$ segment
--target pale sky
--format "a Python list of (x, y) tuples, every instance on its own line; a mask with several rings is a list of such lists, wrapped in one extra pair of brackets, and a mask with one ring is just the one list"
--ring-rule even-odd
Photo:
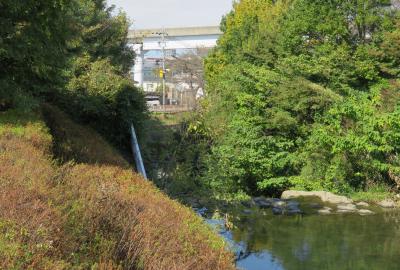
[(232, 7), (232, 0), (107, 0), (109, 5), (116, 4), (117, 9), (122, 8), (128, 15), (133, 22), (133, 28), (138, 29), (150, 28), (173, 27), (204, 26), (214, 26), (219, 25), (222, 16), (229, 12)]

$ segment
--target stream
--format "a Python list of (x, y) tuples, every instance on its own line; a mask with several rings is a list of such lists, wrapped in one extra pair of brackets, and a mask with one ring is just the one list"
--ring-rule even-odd
[[(320, 269), (327, 270), (334, 269), (343, 270), (347, 269), (356, 270), (362, 269), (371, 270), (400, 270), (400, 210), (386, 210), (376, 207), (368, 207), (376, 214), (363, 216), (355, 213), (320, 215), (313, 209), (302, 210), (304, 213), (290, 216), (286, 215), (274, 215), (270, 209), (260, 209), (254, 206), (244, 208), (232, 209), (224, 214), (215, 215), (204, 209), (200, 214), (225, 238), (236, 255), (237, 267), (244, 270), (297, 270), (302, 269), (307, 270)], [(304, 206), (304, 201), (299, 203)]]

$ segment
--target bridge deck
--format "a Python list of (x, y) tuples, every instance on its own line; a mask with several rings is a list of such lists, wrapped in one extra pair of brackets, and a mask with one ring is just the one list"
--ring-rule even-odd
[[(174, 28), (164, 28), (165, 32), (167, 36), (172, 37), (196, 36), (215, 35), (221, 35), (222, 33), (219, 26), (208, 26), (204, 27), (196, 27)], [(127, 37), (131, 40), (149, 38), (159, 37), (159, 33), (161, 33), (164, 29), (142, 29), (140, 30), (130, 30)]]

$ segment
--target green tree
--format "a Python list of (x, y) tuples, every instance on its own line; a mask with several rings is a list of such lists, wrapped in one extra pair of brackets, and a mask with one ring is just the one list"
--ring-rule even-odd
[(134, 58), (134, 53), (129, 47), (127, 37), (129, 22), (124, 12), (113, 15), (113, 7), (108, 7), (105, 0), (41, 0), (15, 1), (5, 0), (0, 2), (0, 111), (19, 104), (25, 107), (31, 99), (25, 97), (30, 95), (61, 105), (63, 109), (79, 120), (89, 123), (100, 131), (116, 144), (126, 145), (128, 141), (129, 126), (132, 122), (136, 124), (139, 131), (146, 115), (146, 108), (142, 94), (134, 86), (129, 74)]
[(62, 72), (65, 66), (67, 43), (71, 35), (71, 29), (68, 27), (71, 19), (67, 12), (71, 9), (72, 2), (67, 0), (31, 0), (27, 1), (17, 0), (1, 0), (0, 6), (0, 106), (10, 106), (21, 101), (21, 93), (28, 93), (32, 95), (39, 96), (52, 91), (58, 87), (62, 87)]
[[(398, 96), (398, 10), (390, 7), (391, 1), (383, 0), (324, 1), (320, 0), (243, 0), (234, 4), (233, 11), (223, 18), (221, 28), (224, 33), (217, 46), (206, 61), (206, 73), (208, 97), (203, 105), (207, 112), (204, 119), (214, 143), (209, 156), (209, 171), (204, 180), (217, 189), (230, 192), (275, 193), (293, 185), (303, 188), (322, 188), (342, 192), (367, 188), (372, 183), (384, 183), (392, 185), (397, 178), (397, 124), (396, 120)], [(390, 112), (382, 112), (382, 108), (391, 108)]]
[(69, 64), (66, 74), (67, 82), (66, 89), (61, 91), (57, 97), (58, 102), (67, 111), (81, 121), (91, 125), (116, 144), (126, 148), (129, 144), (129, 136), (130, 124), (134, 123), (141, 136), (142, 126), (146, 117), (146, 108), (143, 95), (133, 84), (129, 74), (134, 60), (134, 52), (129, 48), (127, 35), (129, 27), (129, 22), (125, 14), (121, 12), (113, 16), (113, 7), (107, 7), (106, 0), (77, 0), (72, 15), (74, 21), (75, 37), (68, 42)]

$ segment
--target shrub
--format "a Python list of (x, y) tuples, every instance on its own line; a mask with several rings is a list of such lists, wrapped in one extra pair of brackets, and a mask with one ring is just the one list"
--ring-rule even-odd
[[(368, 190), (370, 186), (381, 185), (388, 185), (394, 187), (398, 181), (399, 163), (397, 156), (400, 149), (398, 139), (400, 135), (399, 108), (387, 106), (387, 100), (384, 95), (389, 88), (392, 93), (398, 92), (392, 85), (384, 81), (372, 88), (371, 93), (360, 92), (348, 98), (343, 102), (332, 107), (313, 127), (313, 131), (310, 137), (305, 150), (308, 160), (303, 170), (303, 177), (312, 181), (323, 179), (322, 185), (326, 189), (344, 193), (348, 193), (354, 190)], [(388, 103), (397, 102), (392, 99)]]
[(133, 82), (130, 79), (120, 75), (117, 68), (112, 65), (108, 59), (91, 62), (88, 57), (81, 57), (75, 64), (75, 69), (80, 71), (77, 76), (72, 77), (68, 85), (68, 92), (60, 92), (60, 102), (64, 109), (76, 119), (82, 122), (90, 125), (111, 141), (113, 144), (126, 147), (129, 143), (129, 138), (130, 124), (134, 124), (140, 135), (142, 135), (143, 124), (147, 117), (146, 112), (147, 111), (143, 95), (138, 89), (133, 86)]

